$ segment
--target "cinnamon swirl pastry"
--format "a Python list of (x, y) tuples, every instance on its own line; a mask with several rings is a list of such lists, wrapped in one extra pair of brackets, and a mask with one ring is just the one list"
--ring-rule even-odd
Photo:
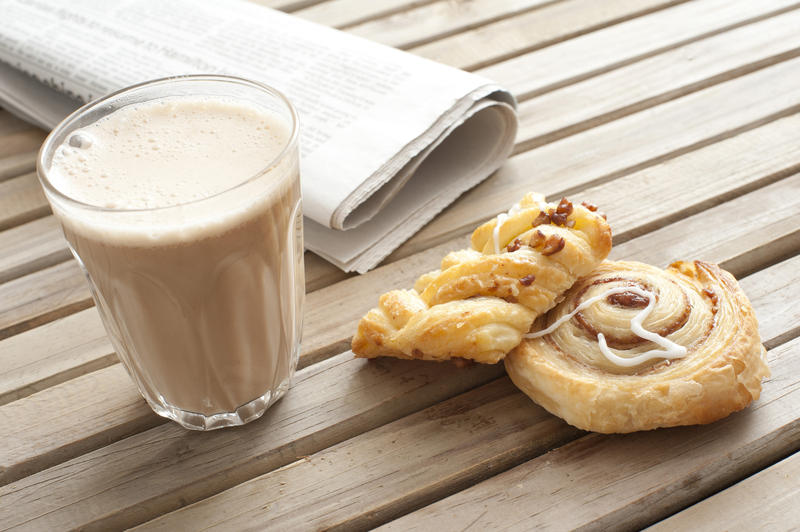
[(769, 374), (753, 308), (733, 277), (717, 265), (701, 262), (676, 262), (665, 270), (641, 263), (605, 261), (588, 276), (575, 283), (561, 303), (539, 319), (520, 346), (505, 358), (506, 369), (513, 382), (536, 402), (578, 428), (602, 433), (621, 433), (672, 426), (709, 423), (742, 409), (760, 396), (761, 380)]
[(580, 277), (587, 274), (607, 256), (611, 247), (611, 231), (603, 216), (591, 205), (574, 205), (564, 198), (558, 203), (546, 203), (542, 195), (528, 194), (509, 211), (477, 228), (472, 235), (471, 248), (450, 253), (442, 261), (441, 268), (421, 276), (412, 290), (392, 290), (380, 298), (378, 307), (371, 310), (362, 318), (352, 342), (352, 350), (357, 356), (371, 358), (383, 355), (413, 359), (440, 360), (458, 357), (494, 364), (519, 343), (537, 316), (552, 307), (560, 296)]

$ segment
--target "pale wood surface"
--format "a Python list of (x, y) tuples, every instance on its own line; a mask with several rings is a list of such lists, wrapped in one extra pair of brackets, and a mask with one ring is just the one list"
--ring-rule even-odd
[[(183, 522), (191, 527), (208, 526), (237, 529), (249, 522), (266, 527), (273, 518), (292, 527), (302, 527), (304, 522), (313, 523), (313, 528), (326, 529), (337, 526), (371, 526), (393, 516), (466, 487), (527, 457), (532, 458), (548, 450), (554, 440), (574, 439), (583, 434), (538, 407), (504, 378), (471, 392), (350, 440), (288, 468), (267, 474), (212, 498), (159, 519), (143, 527), (170, 531)], [(800, 293), (799, 287), (781, 299), (780, 310), (769, 297), (753, 298), (756, 310), (767, 304), (774, 313), (763, 313), (762, 334), (769, 339), (770, 331), (781, 330), (789, 323), (798, 322), (792, 307)], [(771, 275), (765, 270), (745, 279), (749, 286), (765, 287), (770, 292), (782, 284), (800, 282), (800, 260), (795, 259)], [(316, 480), (321, 468), (330, 482), (321, 487)], [(418, 441), (425, 439), (425, 453), (419, 452)], [(256, 512), (264, 504), (270, 505), (268, 511)], [(784, 310), (794, 314), (789, 320), (782, 314)]]
[(719, 530), (735, 531), (766, 530), (800, 530), (800, 453), (796, 453), (782, 461), (758, 473), (647, 529), (651, 532), (661, 532), (691, 529), (699, 532)]
[[(0, 527), (36, 530), (76, 528), (104, 530), (140, 525), (145, 529), (365, 529), (378, 526), (400, 530), (505, 528), (672, 529), (792, 529), (800, 517), (788, 510), (797, 507), (800, 383), (800, 114), (800, 4), (787, 0), (757, 2), (718, 0), (501, 0), (255, 0), (260, 3), (458, 67), (474, 70), (510, 88), (519, 99), (521, 124), (514, 155), (494, 176), (460, 198), (370, 274), (347, 276), (313, 254), (306, 253), (307, 296), (301, 365), (291, 392), (260, 420), (239, 429), (202, 434), (188, 432), (151, 413), (116, 358), (91, 300), (83, 275), (72, 259), (33, 174), (36, 152), (46, 133), (0, 110), (0, 427)], [(614, 234), (613, 256), (664, 265), (681, 258), (717, 261), (738, 277), (756, 310), (773, 373), (760, 399), (748, 409), (712, 425), (609, 437), (580, 432), (542, 410), (514, 388), (499, 366), (456, 366), (392, 360), (358, 361), (346, 350), (358, 319), (386, 289), (409, 286), (418, 275), (437, 266), (444, 252), (464, 246), (474, 226), (505, 210), (528, 190), (596, 202), (608, 215)]]

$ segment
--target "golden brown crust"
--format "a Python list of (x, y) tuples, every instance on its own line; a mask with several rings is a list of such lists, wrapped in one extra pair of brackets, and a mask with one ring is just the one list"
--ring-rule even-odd
[(769, 374), (752, 306), (733, 277), (716, 265), (702, 262), (677, 262), (664, 270), (640, 263), (607, 261), (569, 290), (564, 301), (542, 318), (534, 329), (539, 330), (576, 308), (581, 302), (614, 286), (638, 286), (656, 294), (655, 308), (643, 323), (646, 330), (664, 329), (667, 338), (687, 348), (687, 356), (674, 360), (657, 359), (631, 368), (615, 367), (600, 351), (597, 340), (598, 331), (620, 343), (619, 356), (632, 356), (655, 347), (648, 341), (633, 342), (629, 337), (629, 320), (642, 310), (642, 305), (635, 297), (605, 298), (572, 318), (548, 335), (524, 341), (505, 358), (506, 369), (515, 384), (540, 405), (580, 429), (609, 433), (620, 433), (690, 424), (710, 423), (745, 407), (759, 396), (762, 379)]
[(588, 273), (608, 255), (611, 247), (611, 231), (603, 217), (582, 206), (575, 206), (567, 201), (547, 204), (541, 196), (529, 194), (509, 213), (484, 224), (472, 234), (472, 248), (453, 252), (443, 258), (440, 269), (423, 275), (416, 282), (413, 290), (395, 290), (383, 295), (378, 304), (360, 322), (352, 343), (353, 352), (360, 357), (389, 356), (438, 360), (460, 357), (486, 363), (496, 363), (517, 345), (536, 317), (553, 306), (560, 295), (572, 285), (576, 279)]

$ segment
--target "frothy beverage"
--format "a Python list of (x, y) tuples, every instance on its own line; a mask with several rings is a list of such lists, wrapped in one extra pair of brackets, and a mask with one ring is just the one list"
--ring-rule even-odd
[(89, 124), (69, 132), (53, 151), (50, 167), (44, 170), (52, 187), (75, 202), (48, 194), (70, 245), (88, 273), (96, 301), (114, 346), (148, 402), (156, 411), (195, 429), (243, 423), (261, 414), (286, 389), (295, 366), (299, 341), (303, 283), (300, 199), (296, 145), (291, 145), (293, 124), (277, 111), (242, 101), (200, 96), (174, 96), (124, 106)]

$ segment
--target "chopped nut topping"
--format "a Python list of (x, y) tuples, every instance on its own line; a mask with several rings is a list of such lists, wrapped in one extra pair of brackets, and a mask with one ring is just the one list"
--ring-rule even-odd
[(585, 201), (580, 204), (583, 206), (587, 209), (592, 212), (597, 212), (598, 208), (595, 204), (588, 202)]
[(538, 229), (532, 236), (529, 245), (546, 256), (554, 254), (564, 248), (565, 244), (564, 238), (557, 235), (553, 235), (547, 236)]
[(559, 203), (556, 209), (556, 213), (568, 215), (573, 212), (573, 204), (564, 196)]
[(535, 280), (535, 275), (531, 274), (520, 279), (520, 283), (525, 286), (528, 286), (532, 284)]
[(537, 217), (532, 221), (532, 227), (536, 227), (543, 224), (550, 224), (550, 218), (548, 214), (544, 211), (540, 211)]
[(522, 242), (517, 238), (512, 243), (508, 244), (507, 249), (508, 252), (512, 252), (516, 251), (522, 246)]
[(563, 249), (565, 245), (565, 238), (555, 235), (550, 235), (547, 239), (544, 246), (541, 250), (541, 253), (546, 256), (551, 255)]
[(537, 249), (541, 248), (544, 244), (546, 240), (545, 234), (538, 230), (532, 234), (529, 244), (531, 248)]

